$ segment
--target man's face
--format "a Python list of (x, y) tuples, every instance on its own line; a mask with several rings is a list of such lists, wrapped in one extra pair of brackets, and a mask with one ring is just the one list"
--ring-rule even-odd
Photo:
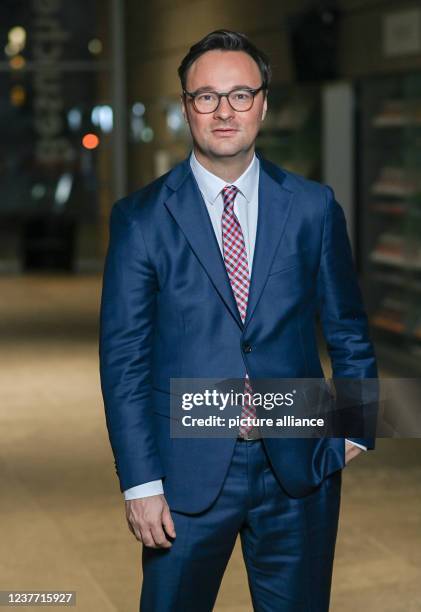
[[(188, 96), (182, 99), (183, 114), (188, 122), (194, 142), (203, 155), (212, 159), (217, 158), (240, 156), (250, 150), (253, 146), (267, 109), (267, 102), (264, 90), (256, 94), (252, 108), (244, 112), (239, 112), (232, 109), (226, 97), (221, 98), (220, 103), (216, 111), (206, 114), (200, 114), (194, 109), (192, 100)], [(238, 87), (245, 87), (253, 89), (259, 88), (262, 83), (262, 78), (257, 64), (248, 54), (242, 51), (211, 50), (200, 56), (190, 67), (187, 74), (186, 90), (192, 93), (204, 88), (218, 92), (226, 93)]]

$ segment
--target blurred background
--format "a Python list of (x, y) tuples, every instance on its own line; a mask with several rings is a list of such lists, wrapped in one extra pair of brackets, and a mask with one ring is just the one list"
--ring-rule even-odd
[[(108, 216), (115, 200), (143, 186), (189, 155), (191, 143), (180, 109), (177, 67), (190, 45), (215, 28), (244, 31), (272, 60), (273, 82), (269, 92), (269, 110), (257, 143), (262, 154), (285, 168), (331, 185), (344, 208), (382, 377), (420, 377), (421, 365), (421, 9), (418, 1), (394, 0), (223, 0), (71, 0), (2, 0), (0, 7), (0, 534), (0, 590), (76, 590), (78, 610), (136, 611), (141, 581), (140, 546), (128, 530), (106, 431), (99, 385), (97, 337), (102, 267), (108, 239)], [(342, 511), (332, 595), (332, 611), (369, 607), (378, 612), (421, 611), (421, 446), (418, 440), (379, 440), (377, 451), (360, 458), (344, 471)], [(236, 546), (215, 609), (233, 612), (252, 610), (240, 550)]]

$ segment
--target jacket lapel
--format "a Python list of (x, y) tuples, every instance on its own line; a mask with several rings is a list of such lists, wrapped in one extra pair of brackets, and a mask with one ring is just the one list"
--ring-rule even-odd
[(259, 156), (260, 164), (258, 218), (254, 257), (245, 324), (246, 328), (252, 316), (266, 282), (269, 271), (279, 243), (283, 235), (291, 206), (293, 193), (282, 185), (285, 175), (282, 170)]
[(222, 256), (204, 200), (191, 170), (188, 158), (173, 170), (166, 181), (172, 192), (165, 202), (165, 205), (181, 229), (195, 254), (208, 275), (215, 288), (241, 329), (243, 326), (230, 284)]

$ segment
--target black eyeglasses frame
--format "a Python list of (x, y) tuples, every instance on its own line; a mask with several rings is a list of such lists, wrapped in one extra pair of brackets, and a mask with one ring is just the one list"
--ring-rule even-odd
[[(232, 109), (236, 112), (248, 112), (253, 106), (255, 97), (259, 92), (263, 90), (267, 90), (267, 84), (263, 82), (261, 86), (257, 88), (238, 87), (233, 89), (228, 92), (223, 93), (212, 90), (208, 90), (197, 92), (188, 92), (187, 90), (183, 89), (184, 96), (189, 96), (192, 100), (193, 106), (196, 112), (200, 114), (209, 114), (213, 113), (217, 111), (220, 105), (222, 97), (226, 97), (229, 104)], [(247, 91), (253, 95), (252, 102), (248, 109), (238, 110), (233, 107), (229, 99), (229, 95), (236, 91)], [(199, 95), (205, 93), (210, 93), (218, 95), (218, 103), (214, 110), (202, 112), (197, 109), (195, 102), (195, 98)]]

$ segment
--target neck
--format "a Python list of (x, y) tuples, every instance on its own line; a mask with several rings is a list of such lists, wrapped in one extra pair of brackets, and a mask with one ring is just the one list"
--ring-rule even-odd
[(254, 146), (252, 148), (240, 157), (236, 156), (230, 157), (210, 157), (204, 154), (194, 146), (194, 153), (199, 163), (209, 171), (228, 183), (231, 183), (238, 179), (244, 172), (250, 164), (254, 154)]

